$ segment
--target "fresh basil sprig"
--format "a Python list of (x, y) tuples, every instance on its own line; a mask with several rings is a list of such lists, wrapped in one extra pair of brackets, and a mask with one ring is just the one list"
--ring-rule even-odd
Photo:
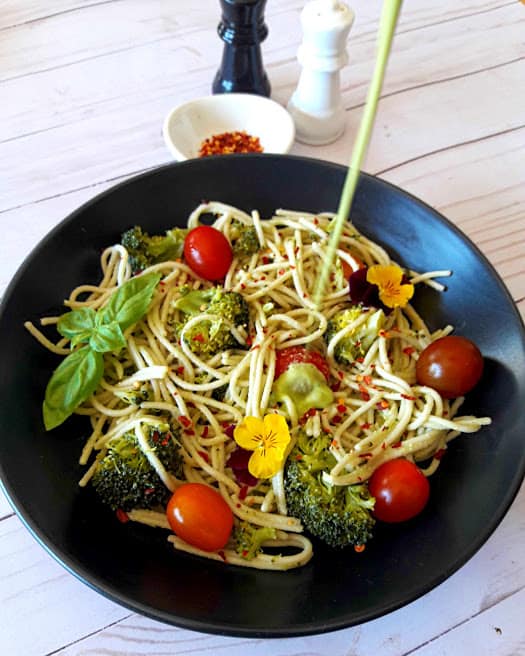
[(91, 308), (81, 308), (62, 315), (58, 320), (57, 329), (60, 334), (70, 340), (72, 351), (55, 370), (46, 388), (43, 410), (43, 417), (46, 430), (50, 430), (62, 423), (95, 391), (103, 375), (104, 369), (103, 353), (114, 351), (118, 351), (127, 344), (123, 332), (142, 318), (148, 309), (159, 281), (162, 277), (160, 273), (153, 272), (135, 277), (125, 283), (112, 294), (104, 307), (97, 311)]

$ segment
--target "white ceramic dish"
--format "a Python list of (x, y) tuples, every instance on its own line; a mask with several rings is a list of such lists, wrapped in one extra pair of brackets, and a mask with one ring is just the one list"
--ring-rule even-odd
[(243, 131), (259, 139), (264, 152), (282, 154), (288, 153), (294, 141), (295, 135), (295, 128), (293, 120), (286, 109), (273, 100), (257, 95), (232, 93), (213, 95), (189, 101), (173, 109), (166, 117), (163, 128), (163, 135), (167, 146), (176, 160), (181, 161), (198, 157), (199, 149), (203, 141), (212, 136), (226, 132)]

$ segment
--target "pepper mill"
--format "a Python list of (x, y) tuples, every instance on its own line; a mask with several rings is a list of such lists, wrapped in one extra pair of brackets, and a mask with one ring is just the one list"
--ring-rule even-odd
[(266, 96), (270, 96), (270, 84), (263, 67), (260, 43), (268, 36), (268, 29), (264, 21), (264, 11), (266, 0), (220, 0), (222, 11), (222, 19), (218, 27), (218, 34), (225, 44), (220, 68), (217, 73), (212, 86), (212, 93), (228, 93), (232, 92), (251, 93)]
[(340, 88), (340, 71), (348, 62), (346, 43), (354, 18), (354, 12), (345, 4), (337, 0), (313, 0), (306, 4), (301, 13), (301, 23), (303, 31), (303, 40), (298, 52), (298, 60), (303, 67), (297, 87), (288, 104), (287, 108), (294, 119), (296, 127), (296, 140), (311, 145), (320, 145), (334, 142), (345, 130), (345, 115)]

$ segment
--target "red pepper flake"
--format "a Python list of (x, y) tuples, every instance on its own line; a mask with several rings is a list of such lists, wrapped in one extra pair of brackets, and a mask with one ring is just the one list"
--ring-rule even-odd
[(184, 368), (183, 366), (179, 366), (176, 370), (176, 373), (180, 376), (182, 376), (184, 373)]
[(295, 457), (295, 460), (299, 461), (303, 459), (303, 456), (301, 454), (297, 454)]
[(379, 333), (380, 336), (385, 338), (389, 338), (390, 336), (389, 332), (384, 330), (380, 330)]
[(242, 506), (242, 504), (238, 503), (236, 505), (237, 510), (238, 508), (239, 510)]
[(247, 557), (249, 552), (247, 551), (249, 550), (244, 549), (242, 552), (242, 557), (246, 558)]
[(212, 155), (216, 155), (238, 153), (262, 153), (263, 149), (259, 138), (251, 135), (244, 131), (232, 131), (213, 135), (202, 142), (199, 149), (199, 157), (204, 157)]
[(386, 450), (386, 446), (387, 446), (385, 442), (384, 441), (381, 445), (381, 449), (384, 450)]
[(356, 362), (361, 363), (365, 362), (364, 361), (364, 357), (357, 357), (356, 360)]
[(344, 372), (340, 371), (338, 371), (337, 374), (338, 377), (341, 381), (344, 377)]
[(238, 495), (240, 500), (244, 500), (246, 498), (248, 490), (248, 486), (247, 485), (243, 485), (240, 490)]
[(246, 340), (246, 344), (247, 346), (251, 346), (253, 342), (253, 340), (252, 336), (248, 336)]
[(199, 456), (207, 463), (209, 464), (209, 462), (210, 462), (208, 453), (204, 451), (198, 451)]
[(205, 342), (205, 337), (200, 333), (198, 333), (192, 338), (193, 340), (198, 342), (203, 343)]
[(409, 356), (414, 353), (416, 349), (412, 346), (408, 346), (404, 348), (403, 349), (403, 353)]
[(368, 430), (371, 426), (371, 424), (367, 422), (362, 424), (361, 424), (360, 428), (363, 430)]
[(226, 556), (224, 551), (222, 550), (221, 550), (217, 552), (218, 554), (224, 562), (227, 562)]
[(369, 452), (365, 452), (367, 453), (361, 453), (360, 452), (359, 457), (364, 458), (369, 458), (373, 457), (373, 453)]
[(401, 447), (402, 446), (402, 442), (400, 441), (396, 443), (391, 445), (391, 448), (396, 449)]
[(380, 410), (384, 410), (388, 408), (389, 406), (389, 405), (388, 401), (384, 400), (382, 400), (376, 404), (376, 407)]
[(439, 449), (434, 455), (433, 458), (436, 460), (440, 461), (444, 455), (446, 451), (446, 449), (442, 448), (443, 449)]
[(191, 436), (195, 435), (195, 431), (192, 429), (185, 429), (184, 432), (186, 435)]
[(363, 377), (363, 380), (366, 385), (372, 385), (372, 380), (371, 376), (367, 375)]
[(122, 523), (126, 523), (131, 520), (130, 519), (128, 515), (123, 509), (120, 508), (116, 510), (116, 516), (118, 520)]
[(255, 350), (259, 349), (260, 348), (260, 344), (257, 344), (253, 346), (250, 350), (254, 351)]
[(359, 384), (359, 389), (361, 396), (361, 398), (365, 401), (369, 401), (370, 399), (370, 395), (367, 390), (363, 385)]
[(341, 383), (340, 381), (336, 381), (331, 387), (331, 389), (333, 392), (337, 392), (339, 391), (341, 387)]
[(362, 553), (365, 549), (365, 545), (363, 544), (359, 545), (355, 545), (354, 548), (355, 552), (358, 553)]
[(313, 220), (314, 225), (317, 225), (315, 226), (319, 225), (319, 220), (316, 216)]
[(402, 394), (401, 393), (401, 397), (407, 400), (410, 400), (415, 401), (416, 399), (416, 397), (410, 395)]
[(285, 271), (284, 269), (279, 269), (278, 274), (280, 276), (284, 275)]
[(270, 258), (266, 256), (263, 256), (262, 259), (263, 264), (269, 264), (270, 262)]
[(330, 443), (331, 446), (335, 448), (338, 448), (339, 444), (337, 440), (335, 439), (333, 439)]
[(206, 438), (208, 435), (209, 429), (208, 425), (205, 425), (202, 431), (201, 436), (202, 438)]
[(345, 413), (347, 409), (345, 405), (343, 403), (339, 403), (336, 408), (339, 413), (341, 414)]
[(160, 433), (156, 430), (152, 433), (151, 437), (154, 443), (158, 442), (158, 441), (160, 437)]
[(240, 286), (242, 290), (246, 289), (246, 285), (243, 283), (242, 282)]
[(335, 415), (332, 419), (332, 422), (335, 424), (340, 424), (343, 418), (339, 415)]
[(185, 428), (189, 428), (192, 426), (192, 422), (191, 419), (186, 416), (182, 415), (181, 414), (178, 418), (179, 423), (181, 423)]

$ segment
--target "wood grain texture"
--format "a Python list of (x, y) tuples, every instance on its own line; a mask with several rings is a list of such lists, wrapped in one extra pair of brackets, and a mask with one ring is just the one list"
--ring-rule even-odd
[[(162, 120), (170, 108), (184, 100), (208, 94), (223, 48), (215, 33), (220, 11), (217, 0), (17, 0), (3, 0), (0, 19), (0, 295), (28, 253), (49, 230), (82, 203), (127, 177), (171, 160), (161, 136)], [(525, 6), (516, 0), (468, 0), (464, 2), (420, 0), (404, 4), (365, 170), (405, 189), (439, 210), (475, 243), (504, 281), (521, 314), (525, 318)], [(364, 625), (326, 635), (277, 641), (236, 639), (190, 632), (140, 617), (98, 595), (57, 564), (28, 533), (0, 491), (0, 653), (6, 656), (188, 654), (203, 656), (210, 654), (301, 656), (369, 656), (457, 656), (481, 655), (518, 656), (525, 653), (525, 564), (525, 491), (523, 487), (500, 526), (475, 556), (439, 587), (402, 609)], [(356, 0), (350, 3), (357, 14), (348, 45), (349, 63), (340, 76), (347, 117), (346, 133), (335, 143), (317, 148), (295, 143), (293, 153), (347, 164), (372, 70), (381, 0)], [(285, 105), (296, 86), (300, 70), (296, 55), (301, 38), (299, 18), (303, 0), (275, 0), (267, 3), (268, 38), (263, 45), (264, 62), (272, 84), (272, 98)]]

